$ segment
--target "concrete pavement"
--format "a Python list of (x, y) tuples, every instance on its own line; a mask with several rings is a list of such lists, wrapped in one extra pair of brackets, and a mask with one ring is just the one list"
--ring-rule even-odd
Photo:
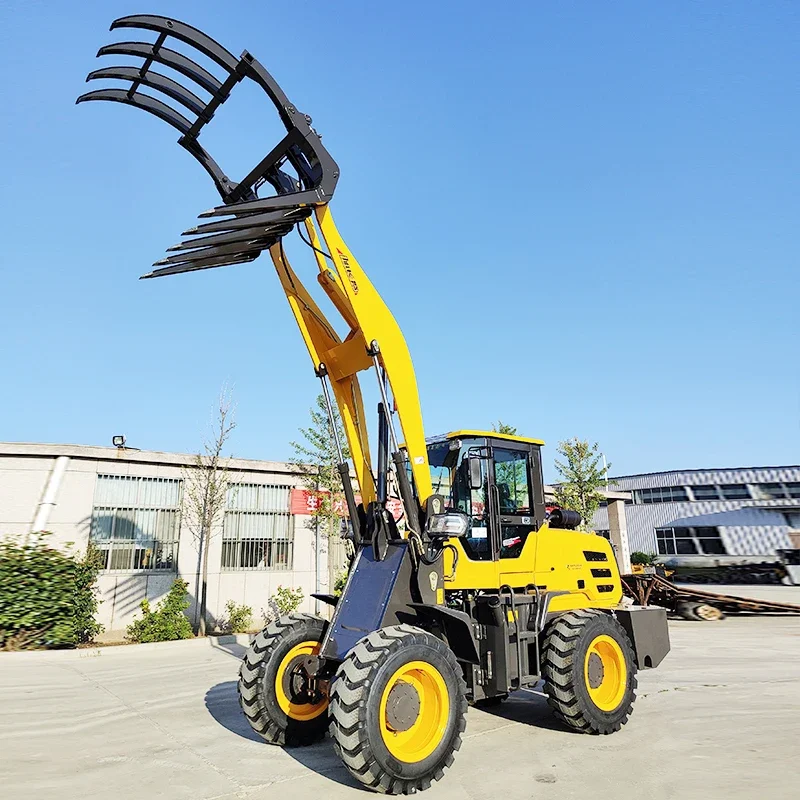
[[(541, 696), (519, 692), (494, 713), (470, 709), (464, 743), (453, 768), (425, 796), (427, 800), (528, 800), (597, 797), (643, 799), (694, 798), (736, 800), (796, 798), (800, 779), (797, 743), (800, 739), (800, 618), (750, 617), (715, 623), (671, 622), (673, 652), (659, 669), (640, 673), (640, 693), (631, 721), (619, 734), (600, 738), (571, 733), (557, 726)], [(127, 647), (110, 656), (68, 658), (60, 654), (0, 654), (0, 794), (6, 800), (21, 798), (54, 799), (205, 800), (323, 798), (327, 800), (369, 797), (350, 778), (333, 753), (329, 741), (305, 749), (283, 750), (268, 746), (252, 734), (237, 706), (235, 680), (243, 646), (234, 642), (216, 648), (177, 644), (156, 648)]]

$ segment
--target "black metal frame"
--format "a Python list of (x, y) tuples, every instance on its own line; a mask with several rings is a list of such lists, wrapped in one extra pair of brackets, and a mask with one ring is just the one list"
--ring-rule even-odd
[[(321, 138), (311, 126), (312, 118), (298, 111), (266, 69), (246, 50), (239, 59), (210, 37), (190, 25), (165, 17), (153, 15), (132, 15), (115, 20), (109, 29), (134, 28), (158, 33), (155, 42), (121, 42), (101, 47), (96, 56), (121, 55), (143, 58), (141, 66), (113, 66), (91, 71), (86, 80), (119, 80), (129, 82), (129, 87), (99, 89), (79, 96), (77, 103), (101, 100), (127, 104), (157, 116), (182, 133), (178, 143), (194, 157), (211, 177), (224, 203), (199, 216), (227, 218), (188, 229), (183, 235), (203, 234), (168, 249), (175, 254), (154, 263), (161, 268), (141, 277), (148, 278), (252, 261), (310, 215), (314, 206), (325, 204), (332, 198), (339, 176), (339, 167), (321, 143)], [(236, 85), (246, 78), (253, 80), (270, 98), (287, 130), (286, 136), (239, 182), (232, 182), (211, 155), (199, 144), (198, 137)], [(164, 45), (170, 37), (194, 48), (227, 73), (222, 81), (188, 57)], [(172, 78), (151, 69), (159, 63), (186, 77), (212, 97), (206, 102)], [(143, 86), (160, 93), (183, 106), (184, 114), (159, 99), (139, 91)], [(260, 198), (257, 191), (267, 182), (275, 191), (275, 196)], [(296, 178), (284, 169), (289, 164), (297, 174)]]

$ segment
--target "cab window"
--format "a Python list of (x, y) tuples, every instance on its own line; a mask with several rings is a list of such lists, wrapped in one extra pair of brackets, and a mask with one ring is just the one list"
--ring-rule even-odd
[(531, 515), (530, 491), (528, 481), (527, 452), (518, 450), (508, 450), (500, 448), (494, 448), (495, 466), (495, 482), (498, 490), (500, 510), (501, 515)]

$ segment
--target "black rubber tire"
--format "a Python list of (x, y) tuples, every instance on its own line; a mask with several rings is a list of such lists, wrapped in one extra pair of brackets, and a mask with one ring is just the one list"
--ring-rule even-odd
[(277, 671), (283, 659), (292, 647), (306, 640), (321, 641), (327, 624), (323, 619), (302, 613), (294, 613), (281, 617), (271, 623), (255, 637), (240, 666), (238, 689), (240, 705), (251, 727), (269, 743), (284, 746), (303, 746), (311, 744), (323, 738), (328, 728), (328, 715), (325, 711), (315, 718), (303, 721), (291, 718), (279, 707), (275, 691)]
[[(331, 693), (329, 711), (331, 721), (330, 730), (336, 752), (354, 778), (375, 791), (388, 794), (409, 794), (429, 788), (454, 761), (454, 753), (461, 747), (461, 735), (465, 728), (467, 707), (466, 689), (461, 668), (451, 650), (437, 638), (421, 629), (406, 624), (380, 629), (361, 639), (348, 654), (338, 669)], [(382, 739), (378, 717), (381, 697), (392, 675), (406, 662), (427, 661), (438, 670), (445, 682), (449, 698), (449, 713), (444, 735), (432, 754), (416, 763), (400, 762), (390, 753)]]
[[(637, 684), (634, 651), (623, 626), (607, 613), (594, 609), (584, 609), (563, 613), (551, 622), (546, 631), (543, 647), (542, 675), (549, 704), (559, 720), (573, 729), (590, 734), (608, 734), (618, 731), (627, 721), (633, 709)], [(627, 677), (625, 692), (618, 706), (612, 711), (603, 711), (591, 699), (584, 674), (584, 664), (588, 648), (596, 636), (609, 635), (620, 646), (625, 660)]]
[[(723, 611), (710, 604), (693, 602), (682, 602), (677, 605), (676, 613), (686, 620), (697, 621), (720, 621), (726, 618)], [(706, 609), (713, 609), (713, 614), (706, 610)]]

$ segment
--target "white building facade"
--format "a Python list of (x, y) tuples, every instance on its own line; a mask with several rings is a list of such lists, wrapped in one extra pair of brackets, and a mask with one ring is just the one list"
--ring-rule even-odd
[[(194, 620), (200, 588), (199, 546), (185, 502), (186, 479), (196, 457), (188, 455), (93, 446), (0, 443), (0, 536), (27, 536), (37, 531), (48, 531), (53, 546), (84, 551), (90, 539), (102, 554), (104, 565), (98, 584), (101, 601), (97, 620), (110, 632), (123, 631), (138, 612), (143, 598), (153, 603), (165, 595), (177, 577), (188, 582), (192, 606), (187, 613)], [(325, 594), (346, 562), (343, 543), (321, 537), (317, 554), (315, 520), (310, 514), (314, 496), (305, 490), (305, 479), (291, 465), (278, 462), (232, 459), (227, 461), (229, 485), (224, 514), (209, 538), (207, 603), (209, 630), (225, 616), (225, 604), (230, 600), (253, 607), (256, 625), (278, 586), (303, 589), (304, 599), (300, 610), (313, 611), (316, 604), (310, 593), (317, 590), (317, 563), (319, 559), (319, 590)]]
[[(795, 548), (800, 530), (800, 466), (675, 471), (627, 476), (611, 479), (614, 488), (632, 493), (626, 504), (626, 521), (631, 550), (657, 554), (662, 561), (673, 564), (701, 564), (769, 560), (775, 560), (777, 550)], [(609, 528), (607, 508), (599, 508), (592, 524), (600, 533)]]

